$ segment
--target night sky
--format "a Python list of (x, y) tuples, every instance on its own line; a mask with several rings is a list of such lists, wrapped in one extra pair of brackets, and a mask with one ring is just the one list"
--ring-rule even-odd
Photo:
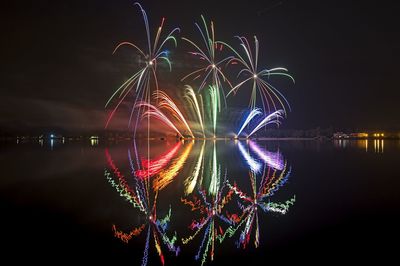
[[(235, 35), (245, 36), (250, 40), (256, 35), (260, 43), (260, 65), (265, 68), (286, 67), (296, 80), (295, 85), (285, 78), (276, 78), (271, 82), (283, 93), (293, 109), (282, 123), (281, 129), (298, 129), (331, 128), (335, 131), (372, 130), (400, 131), (400, 93), (399, 82), (400, 38), (399, 29), (400, 5), (390, 1), (317, 1), (272, 0), (240, 1), (141, 0), (141, 4), (148, 13), (152, 34), (157, 29), (162, 17), (166, 17), (165, 34), (175, 27), (181, 27), (177, 49), (170, 48), (173, 72), (159, 67), (160, 87), (179, 100), (186, 83), (179, 80), (195, 66), (187, 52), (193, 49), (180, 38), (187, 37), (199, 43), (201, 38), (194, 24), (201, 21), (200, 14), (215, 22), (216, 38), (241, 49)], [(103, 131), (108, 113), (104, 106), (110, 96), (125, 80), (138, 70), (138, 55), (127, 47), (112, 55), (114, 48), (122, 41), (130, 41), (141, 47), (146, 46), (143, 20), (134, 0), (74, 0), (62, 1), (46, 0), (26, 1), (22, 0), (3, 3), (0, 9), (0, 93), (0, 137), (25, 133), (69, 136), (70, 132), (91, 136)], [(343, 141), (299, 141), (261, 142), (266, 151), (281, 152), (292, 173), (287, 186), (280, 191), (296, 196), (296, 203), (287, 216), (265, 220), (262, 248), (245, 254), (229, 250), (229, 256), (218, 256), (214, 265), (232, 261), (238, 263), (237, 256), (249, 262), (258, 261), (313, 261), (320, 265), (332, 260), (341, 264), (350, 258), (358, 263), (376, 258), (382, 261), (397, 258), (397, 242), (399, 194), (398, 140), (389, 140), (385, 131), (385, 137), (347, 142)], [(136, 151), (136, 143), (98, 142), (93, 139), (67, 145), (51, 137), (48, 143), (41, 141), (24, 145), (1, 145), (0, 159), (3, 173), (0, 184), (0, 200), (2, 239), (6, 248), (3, 253), (13, 261), (44, 262), (66, 261), (98, 264), (109, 260), (113, 265), (141, 260), (144, 245), (129, 246), (114, 238), (111, 226), (117, 217), (130, 223), (136, 214), (107, 181), (103, 174), (108, 167), (105, 163), (109, 147), (117, 166), (132, 175), (133, 159), (126, 154), (134, 149), (139, 169), (150, 168), (150, 155)], [(219, 172), (226, 168), (224, 178), (246, 182), (248, 171), (245, 157), (234, 151), (239, 142), (219, 141), (218, 146)], [(228, 128), (228, 124), (237, 122), (251, 95), (242, 89), (241, 94), (228, 101), (229, 107), (218, 121), (217, 134)], [(159, 198), (162, 205), (172, 203), (178, 228), (190, 223), (191, 217), (180, 209), (184, 183), (177, 179), (169, 188), (172, 193)], [(160, 161), (157, 152), (167, 150), (175, 140), (137, 142), (149, 151), (151, 143), (155, 143), (154, 162)], [(190, 173), (173, 169), (180, 161), (172, 156), (162, 170), (185, 179)], [(196, 148), (189, 149), (182, 163), (191, 173), (200, 147), (198, 142)], [(118, 112), (109, 129), (128, 130), (126, 112)], [(208, 157), (213, 152), (213, 161), (202, 159), (204, 169), (217, 164), (217, 141), (212, 149), (207, 147), (204, 154)], [(183, 252), (183, 263), (192, 254)], [(186, 149), (192, 141), (185, 141)]]
[[(347, 1), (289, 1), (242, 1), (235, 4), (231, 1), (140, 1), (148, 14), (153, 32), (162, 17), (166, 17), (166, 30), (178, 26), (182, 30), (180, 35), (199, 40), (194, 24), (202, 14), (215, 22), (217, 38), (236, 45), (235, 34), (251, 37), (256, 34), (260, 42), (260, 64), (268, 68), (279, 66), (285, 66), (296, 79), (295, 85), (277, 80), (278, 87), (291, 103), (292, 111), (283, 124), (283, 128), (333, 127), (337, 129), (399, 129), (400, 117), (398, 77), (400, 46), (398, 27), (399, 6), (385, 1), (369, 1), (358, 4)], [(127, 40), (144, 46), (144, 28), (140, 13), (131, 0), (107, 1), (39, 1), (9, 1), (1, 7), (1, 83), (0, 126), (6, 129), (56, 127), (78, 130), (91, 130), (103, 128), (106, 115), (104, 104), (113, 92), (136, 68), (133, 62), (134, 54), (127, 50), (112, 56), (113, 48), (121, 41)], [(167, 87), (183, 88), (184, 83), (178, 82), (187, 65), (183, 55), (189, 49), (179, 38), (178, 49), (170, 51), (175, 71), (172, 75), (166, 72), (159, 73)]]

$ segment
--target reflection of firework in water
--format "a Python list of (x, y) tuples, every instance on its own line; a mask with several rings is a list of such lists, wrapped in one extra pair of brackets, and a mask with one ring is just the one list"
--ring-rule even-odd
[(174, 156), (175, 157), (182, 143), (181, 142), (177, 142), (175, 146), (166, 153), (153, 160), (149, 160), (143, 157), (141, 161), (142, 165), (142, 169), (137, 170), (135, 171), (135, 175), (140, 178), (148, 178), (154, 176), (154, 175), (159, 173), (164, 167), (168, 165), (168, 164)]
[(222, 211), (224, 207), (232, 198), (233, 191), (231, 188), (224, 196), (223, 192), (226, 186), (222, 186), (218, 192), (211, 199), (211, 201), (207, 200), (206, 192), (202, 190), (197, 191), (201, 197), (193, 196), (193, 200), (181, 199), (184, 204), (190, 206), (192, 211), (197, 211), (203, 216), (197, 220), (193, 220), (189, 227), (189, 228), (195, 232), (187, 238), (182, 238), (182, 243), (187, 244), (195, 238), (201, 231), (205, 231), (199, 248), (195, 257), (196, 261), (201, 259), (202, 266), (206, 261), (209, 254), (211, 261), (213, 261), (215, 252), (216, 239), (221, 243), (224, 239), (225, 232), (221, 226), (220, 223), (229, 225), (234, 223), (232, 222), (231, 217), (228, 212), (226, 216), (224, 216)]
[(241, 216), (237, 219), (238, 225), (236, 226), (231, 226), (230, 230), (234, 232), (243, 227), (237, 244), (245, 249), (249, 242), (253, 229), (255, 230), (255, 236), (254, 243), (255, 247), (259, 247), (259, 225), (258, 210), (259, 208), (265, 212), (272, 212), (286, 214), (290, 206), (294, 204), (295, 200), (295, 196), (291, 199), (283, 203), (276, 203), (269, 200), (279, 188), (286, 183), (291, 173), (291, 168), (287, 169), (287, 165), (285, 163), (284, 167), (280, 173), (268, 167), (265, 168), (257, 185), (257, 176), (254, 172), (250, 171), (251, 195), (249, 196), (238, 188), (237, 184), (231, 185), (228, 181), (228, 186), (238, 196), (240, 200), (238, 204), (242, 210)]
[(283, 170), (284, 166), (283, 158), (281, 153), (279, 151), (277, 152), (269, 152), (271, 151), (264, 150), (257, 145), (257, 143), (250, 140), (249, 142), (249, 146), (260, 158), (262, 160), (270, 167), (271, 167), (277, 170)]
[[(287, 115), (286, 107), (290, 108), (289, 103), (281, 93), (268, 82), (271, 76), (285, 76), (294, 81), (285, 68), (276, 68), (259, 70), (258, 62), (259, 52), (259, 43), (255, 36), (254, 55), (247, 38), (239, 37), (241, 48), (245, 51), (243, 56), (226, 43), (216, 40), (213, 21), (209, 26), (202, 15), (202, 24), (195, 24), (200, 33), (204, 45), (199, 45), (187, 38), (181, 38), (190, 44), (195, 50), (189, 53), (205, 64), (182, 78), (182, 80), (201, 80), (197, 90), (186, 84), (183, 94), (186, 104), (180, 105), (164, 91), (160, 90), (157, 77), (157, 66), (163, 62), (171, 69), (171, 63), (166, 46), (171, 43), (176, 44), (175, 34), (180, 30), (175, 27), (163, 40), (162, 33), (164, 17), (152, 41), (146, 13), (138, 2), (134, 4), (141, 10), (145, 26), (147, 47), (143, 49), (130, 42), (122, 42), (115, 48), (114, 53), (123, 46), (134, 48), (145, 65), (125, 81), (112, 95), (106, 103), (106, 108), (112, 103), (116, 103), (109, 115), (106, 124), (107, 128), (118, 108), (131, 96), (135, 97), (131, 106), (128, 126), (134, 121), (133, 128), (135, 133), (138, 128), (140, 119), (147, 119), (147, 137), (150, 139), (150, 119), (154, 119), (166, 125), (168, 129), (176, 133), (177, 138), (191, 138), (212, 136), (214, 140), (221, 131), (218, 127), (219, 117), (223, 100), (230, 95), (235, 95), (239, 89), (251, 82), (250, 111), (237, 132), (236, 139), (244, 135), (249, 138), (268, 125), (281, 123), (280, 119)], [(240, 231), (238, 246), (247, 247), (253, 231), (255, 236), (254, 245), (259, 247), (259, 224), (258, 209), (268, 212), (285, 214), (295, 201), (295, 197), (283, 203), (274, 203), (269, 200), (278, 189), (286, 183), (291, 171), (279, 152), (270, 152), (258, 146), (256, 142), (248, 141), (246, 148), (239, 140), (237, 144), (240, 152), (250, 168), (251, 194), (247, 195), (238, 186), (227, 181), (226, 172), (221, 179), (221, 166), (218, 162), (216, 142), (212, 141), (212, 148), (207, 149), (205, 139), (190, 172), (183, 181), (185, 198), (181, 198), (182, 203), (191, 207), (192, 212), (197, 211), (201, 217), (193, 220), (189, 227), (194, 233), (186, 238), (182, 238), (182, 243), (186, 245), (199, 235), (203, 234), (195, 259), (204, 264), (209, 257), (212, 262), (214, 258), (216, 244), (234, 236), (236, 232)], [(194, 145), (194, 140), (188, 143), (178, 142), (160, 156), (150, 159), (150, 140), (147, 141), (147, 158), (139, 157), (135, 144), (135, 159), (128, 150), (129, 166), (131, 175), (128, 180), (114, 162), (108, 150), (105, 153), (108, 165), (105, 171), (105, 176), (113, 188), (145, 218), (145, 222), (125, 233), (113, 225), (114, 235), (126, 243), (145, 232), (146, 239), (142, 265), (147, 265), (151, 238), (154, 239), (156, 250), (163, 265), (164, 261), (163, 246), (177, 256), (180, 250), (176, 243), (177, 237), (176, 233), (171, 237), (167, 237), (167, 230), (171, 220), (171, 206), (163, 219), (157, 218), (157, 201), (159, 193), (174, 181), (188, 159)], [(221, 68), (232, 64), (239, 64), (243, 66), (237, 75), (244, 78), (237, 85), (233, 86)], [(237, 195), (240, 215), (227, 213), (225, 206)], [(227, 52), (233, 54), (220, 58), (223, 48), (228, 46)], [(261, 96), (262, 108), (257, 108), (257, 93)], [(226, 96), (223, 87), (227, 83), (229, 90)], [(188, 119), (188, 114), (195, 118), (195, 122)], [(258, 159), (252, 158), (253, 153)]]
[[(162, 250), (162, 243), (166, 246), (170, 252), (178, 255), (180, 249), (176, 244), (177, 237), (176, 234), (172, 237), (168, 237), (166, 232), (171, 219), (171, 207), (167, 215), (161, 219), (157, 219), (157, 203), (158, 193), (168, 185), (174, 179), (186, 160), (189, 154), (193, 144), (191, 143), (186, 147), (182, 154), (175, 159), (171, 159), (179, 148), (180, 144), (175, 146), (163, 156), (155, 160), (147, 161), (143, 164), (147, 166), (145, 170), (136, 170), (133, 165), (130, 151), (128, 151), (129, 160), (132, 173), (143, 173), (144, 178), (133, 174), (133, 182), (131, 185), (127, 179), (121, 172), (114, 162), (108, 150), (106, 150), (106, 157), (110, 170), (105, 169), (105, 176), (112, 186), (135, 208), (139, 209), (140, 213), (146, 217), (146, 222), (128, 232), (119, 231), (115, 225), (113, 225), (114, 235), (118, 238), (127, 243), (132, 237), (140, 235), (147, 227), (146, 241), (142, 263), (142, 265), (147, 265), (150, 239), (152, 234), (155, 242), (155, 247), (162, 263), (164, 266), (164, 256)], [(157, 177), (153, 181), (153, 189), (151, 189), (149, 177), (153, 175)], [(173, 161), (167, 169), (160, 169), (170, 161)]]
[(246, 142), (249, 144), (247, 150), (244, 146), (241, 141), (237, 141), (238, 148), (242, 156), (252, 172), (256, 173), (260, 173), (262, 168), (262, 164), (256, 159), (252, 157), (248, 148), (249, 148), (268, 166), (274, 169), (282, 171), (284, 167), (284, 160), (282, 155), (279, 151), (275, 152), (268, 151), (263, 149), (259, 147), (257, 143), (250, 140)]
[[(208, 259), (213, 260), (215, 255), (216, 246), (238, 234), (237, 246), (246, 248), (254, 235), (254, 246), (259, 247), (260, 239), (259, 211), (286, 214), (290, 206), (294, 204), (295, 197), (282, 203), (269, 201), (272, 197), (287, 181), (291, 173), (291, 168), (287, 166), (279, 152), (270, 152), (263, 149), (252, 141), (248, 141), (247, 149), (243, 146), (242, 142), (238, 142), (239, 149), (251, 169), (249, 177), (251, 191), (248, 195), (235, 183), (230, 183), (226, 177), (226, 172), (221, 178), (221, 166), (218, 162), (217, 157), (216, 141), (211, 142), (212, 147), (206, 148), (207, 144), (204, 140), (199, 147), (200, 151), (194, 162), (194, 167), (183, 182), (185, 198), (181, 198), (181, 202), (185, 205), (190, 206), (192, 212), (197, 212), (198, 217), (193, 219), (188, 228), (194, 232), (188, 236), (180, 239), (185, 246), (194, 239), (199, 238), (200, 243), (194, 259), (201, 261), (202, 266)], [(139, 160), (139, 155), (134, 144), (137, 165), (141, 165), (141, 169), (135, 169), (130, 150), (128, 152), (130, 171), (133, 175), (129, 180), (123, 175), (112, 159), (110, 153), (106, 149), (106, 157), (108, 165), (104, 175), (117, 192), (145, 217), (146, 221), (128, 231), (124, 232), (113, 225), (113, 232), (116, 237), (127, 243), (134, 237), (146, 232), (146, 240), (142, 264), (147, 265), (150, 243), (150, 237), (154, 239), (156, 250), (162, 263), (164, 264), (163, 246), (177, 256), (181, 249), (176, 245), (178, 237), (176, 233), (171, 237), (167, 237), (167, 229), (171, 221), (171, 206), (165, 218), (161, 219), (157, 218), (157, 201), (159, 193), (173, 181), (178, 175), (190, 154), (194, 145), (194, 141), (190, 141), (187, 145), (178, 142), (162, 155), (150, 160), (146, 159)], [(262, 164), (251, 156), (249, 149), (253, 151), (265, 164), (262, 170)], [(236, 195), (238, 199), (238, 204), (229, 204)]]
[(183, 166), (189, 155), (193, 146), (193, 142), (190, 142), (180, 155), (175, 159), (174, 160), (173, 159), (171, 164), (167, 169), (163, 169), (159, 174), (153, 181), (153, 187), (155, 191), (161, 190), (167, 186), (168, 184), (172, 182), (179, 172), (180, 170)]
[(250, 154), (248, 150), (246, 150), (246, 149), (241, 142), (238, 142), (237, 144), (240, 152), (242, 155), (245, 161), (253, 172), (258, 173), (261, 171), (262, 165), (262, 164), (253, 158)]
[(204, 173), (204, 153), (206, 141), (203, 141), (199, 155), (194, 167), (193, 173), (189, 175), (185, 181), (184, 179), (185, 191), (185, 195), (188, 195), (192, 193), (197, 183), (200, 178), (199, 176), (202, 176), (202, 173)]

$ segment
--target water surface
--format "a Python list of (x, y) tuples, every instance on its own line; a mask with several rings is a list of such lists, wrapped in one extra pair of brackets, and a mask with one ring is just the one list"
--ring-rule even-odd
[[(0, 156), (2, 171), (0, 190), (2, 215), (3, 241), (6, 247), (5, 254), (17, 262), (33, 262), (54, 263), (54, 259), (76, 263), (95, 263), (99, 262), (143, 264), (144, 250), (148, 250), (147, 265), (160, 265), (163, 259), (167, 265), (201, 265), (202, 259), (206, 265), (219, 265), (228, 261), (235, 265), (254, 260), (269, 262), (320, 262), (321, 257), (339, 262), (348, 257), (358, 261), (370, 258), (389, 259), (394, 249), (389, 240), (397, 237), (398, 188), (400, 175), (399, 164), (400, 142), (395, 140), (362, 141), (227, 141), (184, 141), (152, 141), (150, 147), (145, 142), (101, 143), (26, 143), (2, 145)], [(124, 184), (148, 204), (135, 207), (121, 188)], [(142, 231), (125, 243), (122, 235), (142, 226)], [(174, 247), (163, 241), (163, 234), (171, 239), (177, 233)], [(263, 203), (253, 201), (264, 192)], [(197, 209), (189, 204), (198, 201)], [(158, 244), (162, 252), (161, 258), (157, 250)], [(191, 235), (194, 239), (184, 243)]]

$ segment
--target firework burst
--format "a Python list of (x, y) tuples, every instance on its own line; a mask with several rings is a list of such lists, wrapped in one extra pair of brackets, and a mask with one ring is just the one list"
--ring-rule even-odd
[(255, 109), (257, 104), (257, 91), (259, 93), (264, 112), (272, 112), (282, 108), (286, 115), (286, 105), (290, 109), (290, 105), (282, 93), (278, 90), (268, 81), (271, 76), (284, 76), (290, 78), (294, 83), (294, 78), (289, 74), (287, 68), (280, 67), (269, 69), (265, 69), (259, 70), (259, 43), (257, 37), (254, 35), (254, 54), (252, 51), (250, 44), (246, 38), (237, 36), (237, 37), (244, 52), (244, 57), (228, 44), (224, 42), (219, 42), (230, 48), (235, 55), (229, 62), (234, 62), (238, 61), (244, 68), (238, 72), (238, 77), (243, 76), (244, 79), (235, 86), (227, 93), (227, 97), (232, 94), (234, 94), (247, 83), (251, 83), (251, 95), (249, 105), (251, 109)]
[(223, 44), (216, 41), (215, 36), (214, 24), (212, 20), (209, 27), (203, 15), (201, 16), (202, 24), (195, 23), (196, 26), (202, 38), (203, 46), (197, 44), (193, 41), (184, 37), (182, 39), (189, 43), (195, 50), (189, 53), (199, 59), (203, 63), (201, 67), (183, 77), (181, 80), (183, 81), (191, 77), (193, 80), (202, 79), (199, 87), (199, 91), (203, 89), (208, 83), (215, 87), (216, 93), (216, 103), (220, 112), (221, 108), (221, 98), (225, 100), (225, 95), (223, 87), (223, 83), (226, 83), (232, 89), (232, 85), (222, 70), (223, 65), (234, 57), (230, 56), (220, 59), (218, 53), (222, 51), (223, 47)]
[[(132, 106), (128, 125), (130, 126), (134, 114), (134, 110), (137, 102), (144, 100), (148, 102), (150, 101), (151, 88), (154, 86), (156, 91), (158, 91), (157, 67), (161, 62), (165, 62), (171, 71), (171, 63), (168, 57), (168, 50), (165, 49), (168, 44), (172, 42), (175, 46), (178, 44), (174, 35), (180, 31), (178, 27), (174, 29), (164, 38), (161, 37), (164, 24), (165, 18), (162, 18), (161, 23), (157, 30), (154, 38), (152, 38), (150, 31), (149, 23), (146, 12), (139, 3), (134, 3), (138, 7), (143, 17), (146, 33), (146, 37), (147, 47), (144, 49), (139, 48), (139, 46), (131, 42), (125, 41), (118, 44), (114, 50), (113, 54), (119, 49), (124, 46), (128, 46), (134, 49), (140, 57), (140, 61), (146, 63), (143, 67), (137, 71), (122, 84), (110, 97), (105, 106), (106, 108), (114, 99), (118, 98), (117, 103), (110, 113), (106, 122), (106, 129), (117, 110), (131, 92), (134, 91), (135, 100)], [(138, 119), (136, 121), (135, 128), (136, 128)]]

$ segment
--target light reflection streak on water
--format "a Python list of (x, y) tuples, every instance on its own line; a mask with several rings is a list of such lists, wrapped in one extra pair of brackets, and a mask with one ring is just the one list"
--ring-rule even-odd
[(175, 146), (174, 146), (168, 151), (164, 154), (156, 158), (151, 160), (143, 158), (141, 161), (142, 165), (142, 169), (137, 170), (135, 174), (137, 177), (142, 178), (148, 178), (160, 172), (171, 160), (176, 155), (182, 144), (181, 142), (177, 142)]
[(159, 175), (153, 180), (153, 189), (158, 191), (164, 188), (170, 183), (173, 181), (173, 180), (178, 174), (180, 170), (183, 166), (189, 155), (192, 149), (194, 142), (190, 142), (185, 148), (180, 156), (173, 160), (173, 161), (169, 167), (169, 168), (160, 171)]
[(200, 172), (204, 173), (204, 153), (206, 141), (204, 140), (202, 144), (200, 152), (196, 163), (194, 169), (190, 175), (184, 180), (185, 190), (185, 195), (191, 194), (193, 191), (196, 185), (199, 178)]
[(216, 195), (217, 192), (219, 187), (220, 175), (220, 168), (217, 167), (217, 160), (216, 147), (216, 143), (217, 142), (213, 141), (213, 146), (212, 163), (211, 178), (208, 192), (212, 195)]
[(251, 170), (257, 173), (258, 173), (261, 171), (262, 165), (254, 159), (253, 158), (248, 151), (244, 148), (243, 144), (239, 141), (237, 144), (240, 152), (242, 155), (245, 161), (249, 166)]
[(283, 169), (283, 160), (282, 156), (280, 152), (272, 152), (261, 149), (256, 143), (250, 140), (249, 142), (249, 146), (265, 163), (270, 166), (276, 169), (281, 170)]

